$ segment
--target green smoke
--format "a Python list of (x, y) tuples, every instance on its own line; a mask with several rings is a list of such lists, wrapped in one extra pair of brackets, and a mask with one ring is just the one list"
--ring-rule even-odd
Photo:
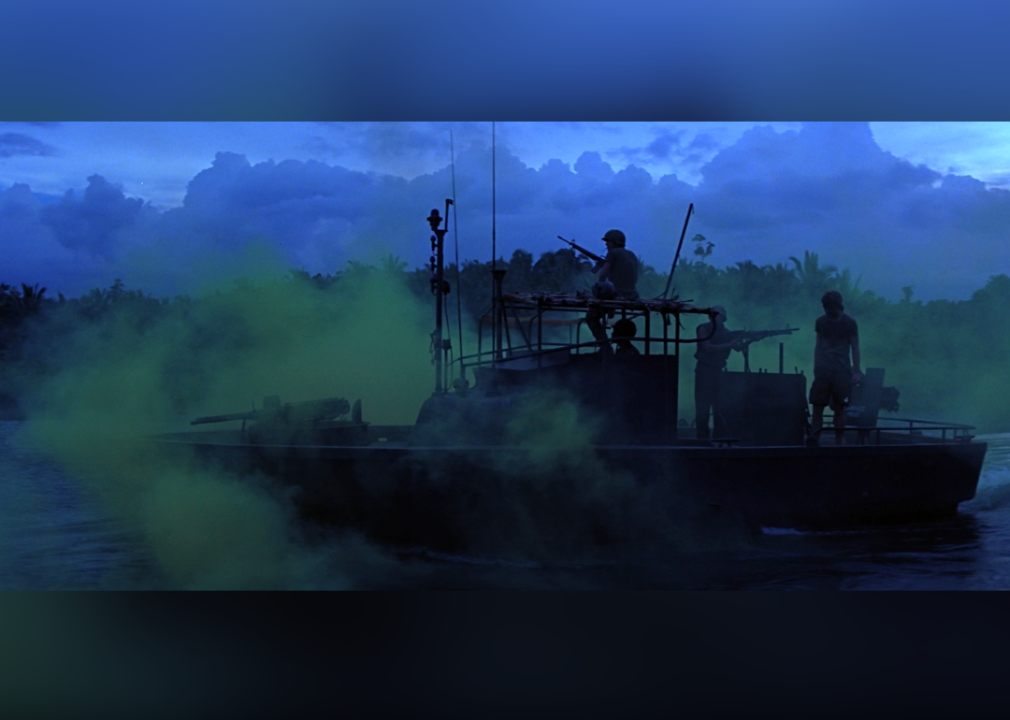
[[(32, 323), (18, 326), (17, 345), (6, 345), (4, 389), (16, 389), (30, 413), (29, 434), (94, 489), (102, 501), (143, 532), (162, 571), (180, 587), (307, 587), (324, 571), (333, 574), (333, 556), (306, 550), (292, 526), (290, 506), (265, 483), (212, 471), (185, 458), (159, 455), (145, 435), (186, 428), (195, 416), (250, 410), (271, 394), (290, 402), (337, 396), (362, 400), (365, 420), (377, 424), (410, 424), (435, 383), (429, 353), (432, 304), (425, 269), (412, 273), (350, 265), (338, 278), (286, 277), (272, 266), (241, 281), (222, 281), (191, 298), (156, 300), (118, 284), (77, 300), (47, 306)], [(1005, 369), (1010, 358), (1010, 279), (996, 275), (968, 301), (919, 303), (910, 288), (903, 302), (891, 302), (861, 288), (850, 272), (822, 268), (809, 255), (791, 265), (714, 267), (704, 262), (682, 262), (674, 279), (674, 294), (699, 306), (725, 305), (734, 329), (801, 328), (801, 332), (752, 345), (751, 367), (778, 370), (778, 342), (783, 342), (785, 370), (812, 373), (815, 319), (823, 312), (818, 299), (825, 289), (838, 289), (860, 327), (863, 367), (885, 367), (885, 383), (901, 389), (901, 414), (969, 422), (988, 432), (1010, 428), (1010, 408), (1000, 400), (1010, 388)], [(639, 493), (629, 478), (602, 463), (593, 448), (605, 440), (606, 424), (568, 396), (530, 396), (507, 426), (506, 441), (520, 449), (504, 468), (503, 505), (475, 518), (510, 512), (514, 522), (480, 528), (489, 539), (487, 548), (514, 547), (540, 558), (578, 550), (600, 524), (617, 537), (639, 539), (659, 536), (671, 520), (657, 509), (671, 506), (670, 498), (649, 502), (661, 482)], [(565, 249), (532, 263), (531, 255), (516, 254), (505, 290), (585, 290), (593, 276)], [(462, 268), (463, 304), (467, 327), (489, 307), (489, 266), (475, 263)], [(546, 524), (523, 493), (530, 489), (556, 498), (556, 508), (569, 508), (565, 523)], [(681, 347), (680, 417), (690, 418), (694, 346)], [(666, 275), (644, 267), (638, 288), (645, 298), (662, 293)], [(685, 315), (682, 336), (693, 337), (696, 321)], [(384, 559), (359, 545), (355, 552), (381, 565)], [(732, 355), (730, 369), (742, 368), (739, 354)], [(464, 342), (471, 353), (477, 346), (470, 334)], [(679, 528), (688, 536), (690, 517)], [(531, 286), (513, 285), (526, 276)]]
[(299, 279), (247, 280), (196, 298), (157, 304), (119, 288), (119, 296), (97, 318), (83, 319), (81, 305), (63, 304), (48, 328), (61, 327), (59, 338), (50, 331), (34, 350), (46, 352), (47, 367), (29, 396), (28, 433), (33, 442), (51, 452), (88, 485), (110, 509), (133, 523), (144, 535), (162, 571), (181, 588), (310, 587), (326, 559), (301, 548), (292, 527), (290, 506), (264, 483), (251, 482), (200, 466), (185, 456), (163, 455), (145, 436), (170, 429), (183, 429), (194, 416), (247, 410), (274, 393), (291, 402), (337, 396), (361, 400), (367, 420), (377, 423), (411, 423), (433, 380), (426, 351), (429, 341), (420, 308), (398, 277), (378, 272), (348, 279), (325, 291)]

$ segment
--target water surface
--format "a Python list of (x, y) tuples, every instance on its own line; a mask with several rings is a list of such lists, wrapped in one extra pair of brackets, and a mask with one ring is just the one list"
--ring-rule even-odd
[[(958, 516), (945, 522), (828, 532), (802, 532), (789, 528), (765, 528), (713, 543), (706, 539), (687, 547), (633, 548), (588, 562), (534, 561), (522, 558), (449, 555), (418, 548), (405, 550), (379, 547), (333, 530), (291, 525), (283, 554), (272, 559), (282, 570), (246, 578), (219, 572), (203, 577), (181, 574), (165, 553), (165, 543), (176, 537), (171, 526), (155, 545), (148, 529), (112, 513), (88, 484), (73, 478), (49, 457), (21, 443), (23, 422), (0, 422), (0, 589), (160, 589), (224, 587), (402, 589), (516, 589), (1010, 589), (1010, 433), (981, 437), (990, 444), (976, 498), (962, 505)], [(178, 543), (186, 541), (185, 514), (178, 519)]]

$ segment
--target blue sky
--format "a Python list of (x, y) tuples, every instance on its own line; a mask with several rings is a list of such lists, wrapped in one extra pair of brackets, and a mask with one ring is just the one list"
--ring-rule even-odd
[[(295, 266), (313, 272), (334, 272), (350, 260), (373, 261), (390, 252), (419, 267), (428, 257), (425, 215), (451, 195), (450, 136), (453, 144), (461, 258), (488, 259), (491, 239), (491, 122), (0, 122), (0, 282), (40, 284), (70, 296), (122, 279), (128, 286), (159, 294), (194, 291), (210, 279), (267, 263), (279, 272)], [(688, 203), (697, 206), (688, 234), (701, 233), (716, 245), (711, 261), (720, 266), (750, 259), (760, 264), (783, 262), (807, 249), (863, 278), (861, 286), (895, 299), (910, 284), (917, 298), (967, 298), (993, 274), (1010, 272), (1010, 123), (497, 122), (497, 241), (500, 255), (521, 248), (537, 253), (558, 248), (557, 234), (592, 243), (611, 226), (626, 230), (631, 248), (656, 268), (668, 268)]]

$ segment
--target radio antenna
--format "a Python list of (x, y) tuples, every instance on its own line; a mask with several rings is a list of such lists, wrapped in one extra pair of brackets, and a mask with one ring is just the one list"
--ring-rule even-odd
[(492, 335), (496, 360), (500, 352), (500, 335), (501, 331), (499, 315), (500, 311), (498, 304), (496, 256), (496, 149), (495, 122), (492, 120)]
[(492, 125), (492, 271), (496, 270), (496, 166), (495, 168), (496, 158), (495, 123), (493, 120)]
[[(461, 307), (461, 295), (460, 268), (458, 248), (458, 229), (456, 203), (455, 178), (454, 150), (453, 135), (452, 130), (450, 130), (451, 174), (452, 179), (453, 217), (455, 248), (456, 280), (457, 292), (456, 291), (457, 305), (458, 333), (459, 347), (459, 354), (460, 358), (464, 356), (462, 338)], [(460, 364), (461, 376), (465, 375), (465, 368), (461, 359)]]

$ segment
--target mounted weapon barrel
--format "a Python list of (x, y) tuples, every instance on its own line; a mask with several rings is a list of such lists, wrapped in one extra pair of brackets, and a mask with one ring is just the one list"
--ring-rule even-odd
[(727, 336), (734, 340), (741, 341), (749, 344), (763, 339), (769, 337), (791, 334), (799, 330), (799, 328), (784, 328), (786, 329), (774, 330), (746, 331), (730, 331)]
[(193, 420), (190, 424), (194, 425), (224, 422), (239, 420), (257, 420), (261, 415), (263, 411), (246, 411), (248, 412), (226, 414), (220, 415), (200, 417)]
[[(799, 328), (784, 328), (786, 329), (774, 330), (748, 331), (730, 331), (727, 335), (727, 340), (732, 340), (742, 342), (743, 346), (741, 350), (744, 360), (744, 373), (750, 373), (749, 356), (749, 345), (768, 337), (791, 334), (799, 330)], [(783, 362), (780, 349), (780, 369)]]
[(334, 398), (296, 403), (281, 404), (278, 396), (268, 396), (264, 401), (264, 409), (196, 418), (189, 424), (194, 425), (242, 420), (247, 421), (259, 421), (271, 419), (283, 419), (289, 421), (313, 422), (336, 419), (345, 415), (351, 411), (350, 403), (344, 398)]

